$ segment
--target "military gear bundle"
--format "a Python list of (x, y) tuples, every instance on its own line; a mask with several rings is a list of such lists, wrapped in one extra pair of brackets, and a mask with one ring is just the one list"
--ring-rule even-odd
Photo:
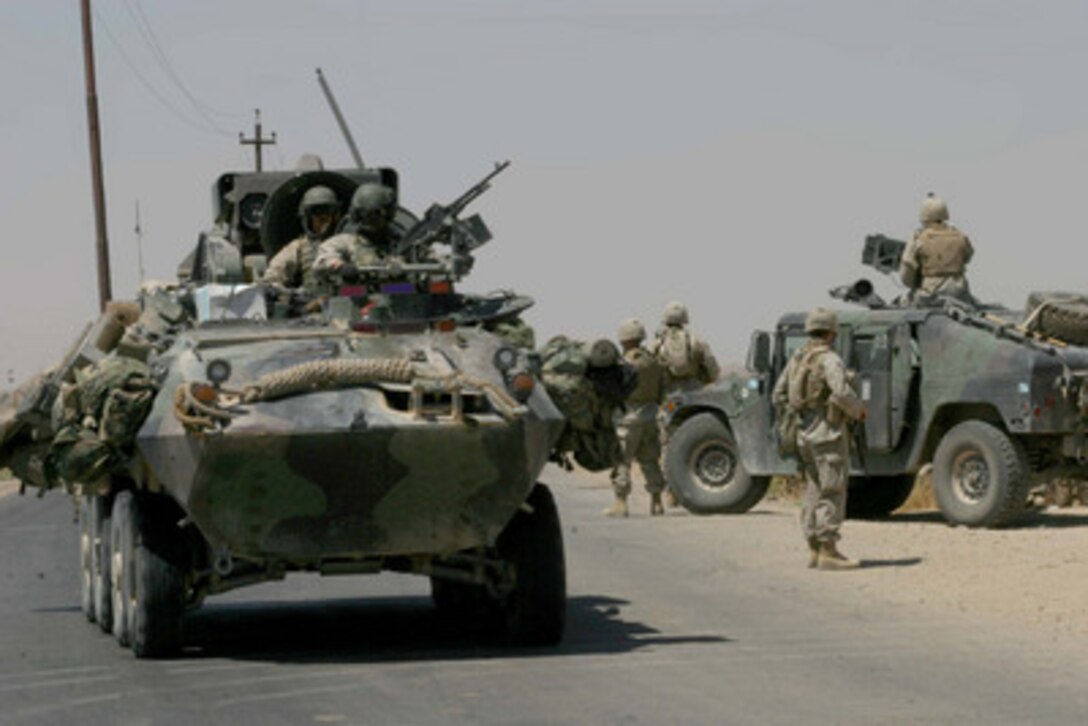
[[(613, 423), (613, 412), (621, 406), (628, 391), (622, 391), (623, 385), (611, 386), (609, 373), (622, 369), (617, 363), (605, 368), (591, 369), (587, 347), (580, 342), (560, 335), (551, 338), (540, 352), (542, 367), (542, 380), (551, 399), (567, 420), (567, 425), (556, 447), (557, 452), (571, 453), (578, 464), (590, 471), (600, 471), (616, 465), (622, 458), (621, 448)], [(591, 370), (596, 371), (592, 377), (588, 374)]]
[(48, 457), (48, 467), (54, 480), (58, 476), (69, 484), (92, 484), (125, 461), (125, 456), (149, 411), (156, 389), (150, 378), (150, 370), (144, 362), (112, 354), (93, 367), (77, 372), (77, 383), (66, 391), (63, 398), (64, 416), (63, 426), (54, 439)]

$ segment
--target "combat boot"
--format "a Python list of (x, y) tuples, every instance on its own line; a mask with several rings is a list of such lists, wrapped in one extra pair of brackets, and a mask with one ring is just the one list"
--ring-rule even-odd
[(816, 568), (818, 564), (820, 551), (820, 543), (814, 538), (808, 538), (809, 557), (808, 564), (808, 568)]
[(835, 542), (825, 542), (821, 544), (818, 554), (817, 563), (818, 569), (825, 570), (839, 570), (856, 569), (860, 567), (859, 561), (848, 558), (840, 552), (838, 550)]
[(671, 488), (665, 490), (665, 502), (669, 508), (675, 508), (679, 506), (678, 500)]
[(606, 516), (616, 518), (624, 518), (628, 517), (628, 507), (626, 497), (617, 496), (612, 506), (604, 510), (603, 513)]
[(665, 511), (662, 501), (662, 496), (660, 492), (652, 492), (651, 497), (650, 515), (655, 516), (664, 515)]

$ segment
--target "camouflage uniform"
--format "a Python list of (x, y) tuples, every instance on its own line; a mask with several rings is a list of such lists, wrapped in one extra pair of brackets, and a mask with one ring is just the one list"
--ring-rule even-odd
[(942, 200), (930, 194), (924, 202), (919, 216), (923, 226), (917, 230), (905, 250), (901, 259), (899, 272), (902, 281), (911, 291), (911, 301), (940, 296), (950, 296), (974, 304), (965, 274), (967, 265), (973, 257), (974, 250), (967, 236), (947, 223), (948, 215), (947, 207)]
[(288, 287), (301, 287), (308, 290), (316, 289), (318, 281), (313, 268), (322, 240), (305, 235), (302, 235), (283, 247), (272, 259), (263, 277), (264, 281)]
[(623, 359), (635, 369), (637, 376), (636, 389), (626, 398), (626, 409), (617, 421), (617, 431), (622, 449), (623, 459), (613, 470), (611, 478), (616, 497), (626, 499), (631, 491), (631, 461), (637, 461), (646, 481), (646, 489), (654, 498), (658, 498), (665, 487), (665, 480), (659, 463), (661, 452), (656, 416), (664, 397), (664, 371), (652, 354), (640, 346), (625, 350)]
[(671, 393), (698, 389), (716, 380), (720, 374), (720, 368), (708, 345), (687, 329), (688, 317), (686, 308), (681, 303), (671, 302), (666, 305), (663, 317), (663, 326), (657, 333), (649, 349), (664, 369), (666, 378), (666, 392)]
[(850, 460), (848, 423), (865, 417), (864, 406), (849, 384), (847, 368), (830, 345), (837, 327), (833, 311), (815, 310), (806, 322), (806, 329), (813, 337), (793, 355), (775, 385), (772, 400), (780, 416), (793, 415), (798, 417), (796, 448), (805, 482), (801, 505), (801, 527), (810, 549), (810, 566), (831, 569), (856, 567), (858, 563), (841, 556), (836, 547), (845, 513)]
[(360, 185), (353, 195), (350, 213), (353, 231), (339, 233), (323, 242), (318, 249), (313, 268), (318, 278), (323, 281), (332, 279), (343, 264), (350, 264), (356, 267), (372, 266), (393, 261), (389, 247), (392, 237), (391, 225), (396, 211), (395, 190), (378, 183), (368, 182)]
[(349, 263), (357, 267), (380, 264), (387, 259), (387, 248), (376, 244), (362, 234), (354, 233), (342, 233), (329, 238), (319, 246), (313, 266), (315, 274), (320, 277), (330, 277), (338, 267), (338, 263)]

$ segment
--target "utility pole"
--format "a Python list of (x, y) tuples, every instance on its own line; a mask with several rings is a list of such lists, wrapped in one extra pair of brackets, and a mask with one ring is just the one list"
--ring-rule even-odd
[(135, 201), (135, 226), (134, 231), (136, 238), (139, 281), (141, 286), (145, 280), (145, 272), (143, 254), (143, 230), (141, 224), (139, 200)]
[(272, 145), (276, 143), (276, 135), (273, 131), (270, 137), (262, 137), (262, 126), (260, 116), (260, 109), (255, 109), (255, 126), (254, 137), (250, 139), (246, 139), (243, 132), (239, 132), (239, 143), (243, 145), (253, 145), (255, 148), (255, 169), (258, 173), (262, 171), (262, 146), (268, 145)]
[(93, 201), (95, 213), (97, 269), (100, 310), (104, 311), (107, 303), (112, 297), (110, 266), (100, 139), (95, 67), (93, 45), (93, 31), (89, 0), (81, 0), (82, 29), (83, 41), (89, 142), (90, 148)]

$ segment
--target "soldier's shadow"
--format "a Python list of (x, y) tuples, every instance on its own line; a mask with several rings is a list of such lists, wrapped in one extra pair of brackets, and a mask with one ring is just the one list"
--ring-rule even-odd
[(439, 612), (427, 596), (309, 601), (301, 603), (216, 604), (190, 614), (186, 619), (184, 658), (228, 658), (274, 662), (354, 663), (524, 657), (546, 657), (629, 652), (649, 646), (658, 647), (691, 643), (720, 644), (731, 640), (719, 635), (666, 635), (646, 624), (622, 618), (622, 610), (629, 602), (604, 596), (578, 596), (568, 599), (565, 638), (555, 647), (520, 647), (507, 644), (492, 628), (471, 618), (455, 618)]

